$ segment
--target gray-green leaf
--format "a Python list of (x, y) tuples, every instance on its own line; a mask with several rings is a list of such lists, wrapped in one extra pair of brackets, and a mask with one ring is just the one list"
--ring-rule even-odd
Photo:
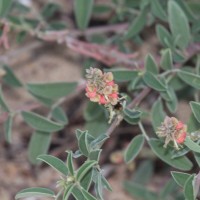
[(155, 75), (150, 72), (146, 72), (143, 77), (144, 82), (150, 87), (158, 91), (165, 91), (166, 89), (166, 87)]
[(37, 157), (39, 158), (38, 159), (46, 163), (53, 168), (62, 174), (66, 176), (68, 175), (68, 169), (65, 163), (61, 160), (56, 157), (49, 155), (41, 155)]
[[(188, 20), (185, 14), (178, 4), (174, 1), (170, 0), (168, 3), (168, 7), (169, 21), (170, 28), (174, 38), (175, 41), (175, 39), (177, 40), (176, 43), (181, 49), (183, 49), (188, 46), (188, 45), (190, 41), (190, 29)], [(177, 38), (178, 36), (178, 40)]]
[(31, 83), (27, 84), (27, 88), (31, 93), (40, 97), (47, 98), (47, 99), (51, 99), (55, 100), (65, 96), (69, 94), (74, 91), (77, 85), (77, 83), (62, 82), (59, 82), (55, 83)]
[(195, 117), (198, 122), (200, 122), (200, 103), (192, 101), (190, 102), (190, 106)]
[(193, 185), (194, 175), (190, 175), (190, 176), (186, 181), (184, 187), (184, 195), (187, 200), (194, 200), (196, 199), (194, 193), (194, 189)]
[(53, 132), (61, 130), (64, 127), (63, 124), (60, 124), (52, 121), (42, 116), (32, 112), (21, 111), (23, 112), (21, 113), (23, 117), (27, 124), (29, 124), (29, 125), (37, 130), (47, 132)]
[(54, 197), (55, 195), (53, 191), (49, 189), (45, 188), (30, 188), (22, 190), (16, 194), (15, 199), (17, 199), (29, 197)]
[(191, 162), (188, 158), (184, 156), (176, 158), (177, 159), (173, 159), (172, 160), (170, 151), (172, 151), (172, 147), (168, 146), (168, 148), (164, 148), (163, 146), (163, 142), (157, 139), (150, 139), (149, 142), (149, 144), (153, 152), (163, 161), (175, 168), (185, 171), (187, 171), (191, 169), (193, 165)]
[(181, 172), (172, 171), (171, 174), (173, 178), (179, 186), (184, 187), (185, 183), (190, 176), (190, 174)]
[(51, 134), (46, 132), (36, 131), (32, 134), (28, 149), (28, 155), (29, 159), (32, 164), (38, 164), (42, 163), (38, 160), (37, 159), (38, 156), (42, 154), (46, 154), (49, 148), (51, 139)]
[(197, 89), (200, 89), (200, 76), (192, 73), (181, 70), (181, 71), (178, 72), (178, 75), (181, 80), (191, 86)]
[(130, 143), (125, 151), (124, 158), (126, 163), (128, 163), (134, 160), (135, 158), (139, 153), (142, 148), (144, 143), (144, 139), (143, 135), (137, 135), (139, 136), (135, 136)]
[(79, 29), (84, 30), (86, 28), (87, 28), (92, 12), (94, 1), (95, 0), (86, 0), (88, 1), (82, 0), (74, 0), (74, 9), (76, 21), (77, 24)]

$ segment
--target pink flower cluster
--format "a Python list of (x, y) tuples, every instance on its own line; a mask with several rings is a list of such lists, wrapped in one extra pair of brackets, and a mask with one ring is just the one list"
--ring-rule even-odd
[(176, 149), (179, 149), (178, 146), (179, 145), (184, 143), (187, 135), (187, 126), (185, 124), (174, 117), (167, 117), (169, 116), (165, 117), (164, 122), (160, 125), (162, 126), (158, 127), (158, 131), (156, 132), (159, 137), (165, 137), (165, 146), (164, 144), (165, 148), (169, 142), (172, 141), (174, 144)]
[(87, 85), (86, 86), (86, 96), (93, 102), (98, 102), (99, 104), (108, 105), (106, 104), (116, 105), (119, 99), (118, 94), (118, 85), (116, 84), (115, 83), (113, 79), (113, 74), (110, 72), (104, 73), (100, 70), (96, 68), (91, 68), (86, 70)]

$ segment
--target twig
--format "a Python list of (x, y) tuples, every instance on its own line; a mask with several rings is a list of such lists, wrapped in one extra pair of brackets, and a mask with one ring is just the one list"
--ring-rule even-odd
[[(130, 108), (134, 108), (134, 107), (139, 105), (141, 102), (151, 90), (151, 89), (147, 87), (148, 88), (144, 88), (136, 98), (134, 99), (133, 100), (128, 106)], [(111, 134), (115, 129), (121, 122), (123, 119), (123, 117), (121, 116), (119, 117), (118, 117), (115, 119), (114, 120), (111, 125), (108, 129), (106, 133), (109, 137)]]

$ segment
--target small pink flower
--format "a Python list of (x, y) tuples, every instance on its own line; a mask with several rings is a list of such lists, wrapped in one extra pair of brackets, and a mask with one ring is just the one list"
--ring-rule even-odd
[(184, 126), (184, 124), (180, 121), (179, 121), (175, 128), (177, 129), (175, 130), (179, 130), (183, 128)]
[(107, 102), (104, 96), (102, 94), (100, 97), (99, 104), (107, 104)]
[(118, 94), (117, 93), (113, 93), (108, 96), (115, 99), (119, 98), (118, 97)]
[(184, 143), (185, 140), (187, 135), (186, 132), (183, 132), (183, 134), (182, 132), (176, 140), (177, 143), (180, 144)]
[(87, 92), (86, 95), (90, 98), (94, 98), (96, 96), (96, 92)]
[(111, 81), (106, 83), (108, 86), (113, 86), (115, 84), (114, 81)]

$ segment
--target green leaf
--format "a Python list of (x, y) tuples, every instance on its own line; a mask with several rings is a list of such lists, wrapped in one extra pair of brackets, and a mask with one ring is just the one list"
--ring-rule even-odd
[(191, 132), (189, 133), (196, 131), (200, 129), (200, 124), (197, 120), (193, 113), (192, 113), (190, 117), (188, 123), (187, 121), (188, 132)]
[(103, 175), (102, 178), (102, 183), (104, 188), (107, 189), (107, 190), (112, 192), (112, 188), (109, 183)]
[(41, 162), (37, 160), (37, 157), (42, 154), (46, 154), (49, 148), (51, 139), (51, 134), (49, 133), (39, 131), (35, 131), (31, 137), (31, 138), (28, 149), (28, 155), (29, 159), (32, 164), (40, 164)]
[(74, 9), (76, 21), (77, 25), (79, 29), (83, 30), (88, 27), (89, 22), (92, 12), (94, 1), (95, 0), (86, 0), (88, 1), (82, 0), (74, 0)]
[(175, 43), (182, 49), (183, 49), (187, 47), (190, 41), (190, 29), (188, 20), (185, 14), (178, 4), (174, 1), (170, 0), (168, 3), (168, 7), (169, 21), (170, 29), (174, 38), (174, 40), (178, 38), (177, 42)]
[(80, 184), (84, 189), (88, 191), (90, 187), (92, 182), (93, 170), (91, 170), (87, 172), (85, 176), (84, 176), (80, 182)]
[(68, 169), (65, 163), (61, 160), (53, 156), (49, 155), (42, 155), (38, 156), (38, 159), (46, 163), (57, 171), (66, 176), (68, 175)]
[(184, 143), (188, 148), (194, 152), (200, 153), (200, 146), (196, 143), (191, 140), (190, 137), (187, 136)]
[(185, 184), (187, 180), (190, 176), (190, 174), (181, 172), (172, 171), (171, 174), (173, 178), (178, 185), (182, 187), (184, 187)]
[(125, 114), (124, 119), (127, 123), (134, 125), (139, 123), (138, 122), (140, 121), (140, 118), (131, 118), (127, 115), (126, 116)]
[(98, 200), (96, 198), (84, 189), (82, 187), (82, 191), (81, 189), (83, 196), (84, 196), (86, 200)]
[(30, 188), (22, 190), (16, 194), (15, 199), (25, 198), (30, 197), (55, 197), (55, 195), (53, 191), (49, 189), (45, 188)]
[(132, 197), (137, 198), (143, 200), (153, 200), (157, 199), (157, 197), (156, 193), (152, 192), (148, 190), (143, 186), (140, 185), (133, 182), (128, 182), (127, 180), (124, 184), (124, 188)]
[(146, 72), (143, 77), (144, 82), (150, 87), (158, 91), (162, 91), (161, 92), (166, 90), (166, 86), (153, 74), (149, 72)]
[(77, 176), (77, 181), (79, 181), (80, 182), (86, 174), (87, 172), (91, 170), (93, 166), (98, 162), (94, 161), (87, 161), (78, 169)]
[(132, 119), (136, 119), (141, 117), (142, 113), (143, 112), (133, 109), (134, 110), (127, 108), (126, 108), (122, 111), (124, 111), (124, 114)]
[(77, 83), (62, 82), (59, 82), (55, 83), (31, 83), (27, 84), (27, 88), (31, 93), (40, 97), (47, 98), (47, 99), (51, 99), (55, 100), (65, 96), (69, 94), (74, 91), (77, 85)]
[(200, 89), (200, 76), (192, 73), (181, 70), (177, 73), (179, 77), (179, 78), (184, 82), (193, 87), (197, 89)]
[(7, 13), (13, 1), (11, 0), (1, 0), (0, 3), (0, 17), (4, 17)]
[(134, 160), (137, 155), (138, 155), (144, 144), (144, 139), (143, 135), (138, 135), (134, 137), (128, 146), (125, 151), (124, 158), (126, 163), (129, 163)]
[(95, 150), (90, 152), (89, 157), (90, 160), (94, 160), (98, 162), (99, 161), (100, 155), (102, 151), (102, 149), (97, 149)]
[(75, 186), (72, 191), (72, 193), (75, 199), (78, 200), (85, 200), (85, 198), (82, 193), (80, 189), (76, 186)]
[(157, 25), (156, 28), (156, 33), (160, 42), (164, 47), (168, 47), (168, 48), (172, 47), (172, 41), (173, 41), (172, 37), (168, 31), (165, 27), (161, 25)]
[(134, 70), (130, 70), (122, 68), (119, 68), (115, 69), (108, 69), (110, 70), (105, 69), (104, 71), (108, 72), (112, 72), (114, 77), (114, 80), (120, 82), (130, 81), (135, 79), (135, 78), (139, 76), (139, 71)]
[(162, 103), (160, 99), (158, 99), (153, 105), (151, 112), (152, 123), (155, 131), (157, 130), (157, 126), (158, 128), (164, 120), (164, 119), (166, 115), (166, 113), (164, 111)]
[(171, 100), (170, 101), (166, 101), (166, 104), (171, 113), (175, 113), (177, 109), (178, 103), (177, 97), (175, 92), (173, 88), (172, 90), (172, 87), (169, 87), (168, 89)]
[(15, 87), (22, 87), (23, 85), (21, 82), (16, 76), (13, 71), (9, 66), (5, 65), (3, 67), (4, 71), (5, 69), (6, 74), (3, 78), (3, 81), (7, 83), (9, 85)]
[(198, 122), (200, 122), (200, 103), (192, 101), (190, 102), (190, 106), (195, 117)]
[(44, 117), (32, 112), (28, 112), (22, 111), (22, 113), (21, 113), (23, 117), (27, 124), (29, 124), (29, 125), (37, 130), (47, 132), (55, 132), (60, 130), (64, 128), (63, 124), (60, 124), (52, 121)]
[(176, 183), (173, 179), (170, 179), (164, 186), (160, 192), (159, 197), (161, 199), (167, 199), (166, 197), (172, 196), (172, 195), (175, 191), (176, 189), (177, 191), (177, 187), (178, 187)]
[(0, 107), (3, 111), (8, 112), (10, 112), (10, 110), (4, 98), (1, 86), (0, 87)]
[(164, 21), (165, 21), (167, 20), (167, 16), (165, 12), (165, 11), (161, 5), (159, 0), (151, 0), (151, 9), (153, 14), (160, 19)]
[(125, 35), (124, 34), (124, 39), (126, 40), (131, 38), (137, 35), (141, 32), (144, 27), (146, 23), (147, 9), (147, 7), (145, 7), (135, 19), (129, 26), (129, 27)]
[(153, 55), (148, 54), (145, 58), (145, 68), (147, 72), (151, 72), (151, 73), (156, 75), (157, 73), (158, 75), (158, 67), (153, 57), (151, 56)]
[(82, 133), (79, 138), (78, 141), (79, 148), (82, 154), (86, 156), (88, 156), (89, 152), (88, 138), (88, 134), (86, 131)]
[(74, 176), (74, 168), (72, 156), (72, 152), (70, 152), (72, 151), (68, 152), (67, 163), (67, 167), (71, 176)]
[(197, 153), (193, 152), (194, 156), (195, 159), (199, 167), (200, 167), (200, 153)]
[(101, 173), (98, 173), (97, 178), (97, 182), (95, 186), (96, 186), (96, 191), (97, 195), (100, 200), (103, 200), (103, 190), (102, 177)]
[(173, 65), (172, 60), (172, 53), (170, 49), (165, 49), (167, 50), (162, 51), (161, 63), (160, 64), (162, 68), (162, 69), (167, 70), (168, 70), (172, 69)]
[(60, 107), (55, 107), (52, 111), (52, 117), (57, 121), (60, 123), (63, 123), (64, 125), (68, 124), (68, 119), (66, 115), (64, 110)]
[(60, 5), (59, 5), (55, 3), (49, 3), (45, 4), (45, 5), (41, 12), (42, 17), (47, 20), (52, 17), (53, 17), (53, 16), (56, 12), (60, 12), (60, 7), (61, 9)]
[(43, 104), (48, 107), (51, 107), (54, 103), (55, 102), (51, 99), (49, 99), (42, 97), (41, 97), (30, 92), (32, 96), (36, 98), (37, 100)]
[(153, 152), (163, 161), (171, 166), (180, 170), (187, 171), (191, 169), (193, 165), (192, 164), (190, 160), (186, 157), (185, 156), (179, 157), (175, 159), (171, 159), (171, 155), (170, 151), (174, 150), (169, 145), (167, 149), (163, 147), (163, 142), (157, 139), (150, 139), (149, 142), (149, 144)]
[(13, 121), (13, 115), (12, 115), (8, 116), (8, 117), (5, 123), (4, 124), (4, 130), (6, 141), (9, 143), (11, 143), (12, 127)]
[(196, 199), (194, 195), (194, 190), (193, 185), (194, 175), (190, 175), (190, 176), (186, 181), (184, 187), (184, 195), (187, 200), (195, 200)]
[[(146, 160), (144, 161), (140, 164), (139, 165), (134, 174), (133, 178), (133, 182), (138, 184), (143, 185), (147, 184), (153, 175), (153, 169), (154, 171), (153, 162), (152, 160)], [(144, 175), (145, 173), (145, 177)]]
[(101, 106), (96, 103), (89, 101), (85, 110), (84, 111), (83, 115), (84, 115), (85, 120), (89, 121), (94, 120), (100, 116), (104, 111)]
[(68, 200), (69, 197), (74, 187), (74, 184), (69, 184), (68, 186), (67, 184), (65, 191), (64, 190), (63, 200)]

